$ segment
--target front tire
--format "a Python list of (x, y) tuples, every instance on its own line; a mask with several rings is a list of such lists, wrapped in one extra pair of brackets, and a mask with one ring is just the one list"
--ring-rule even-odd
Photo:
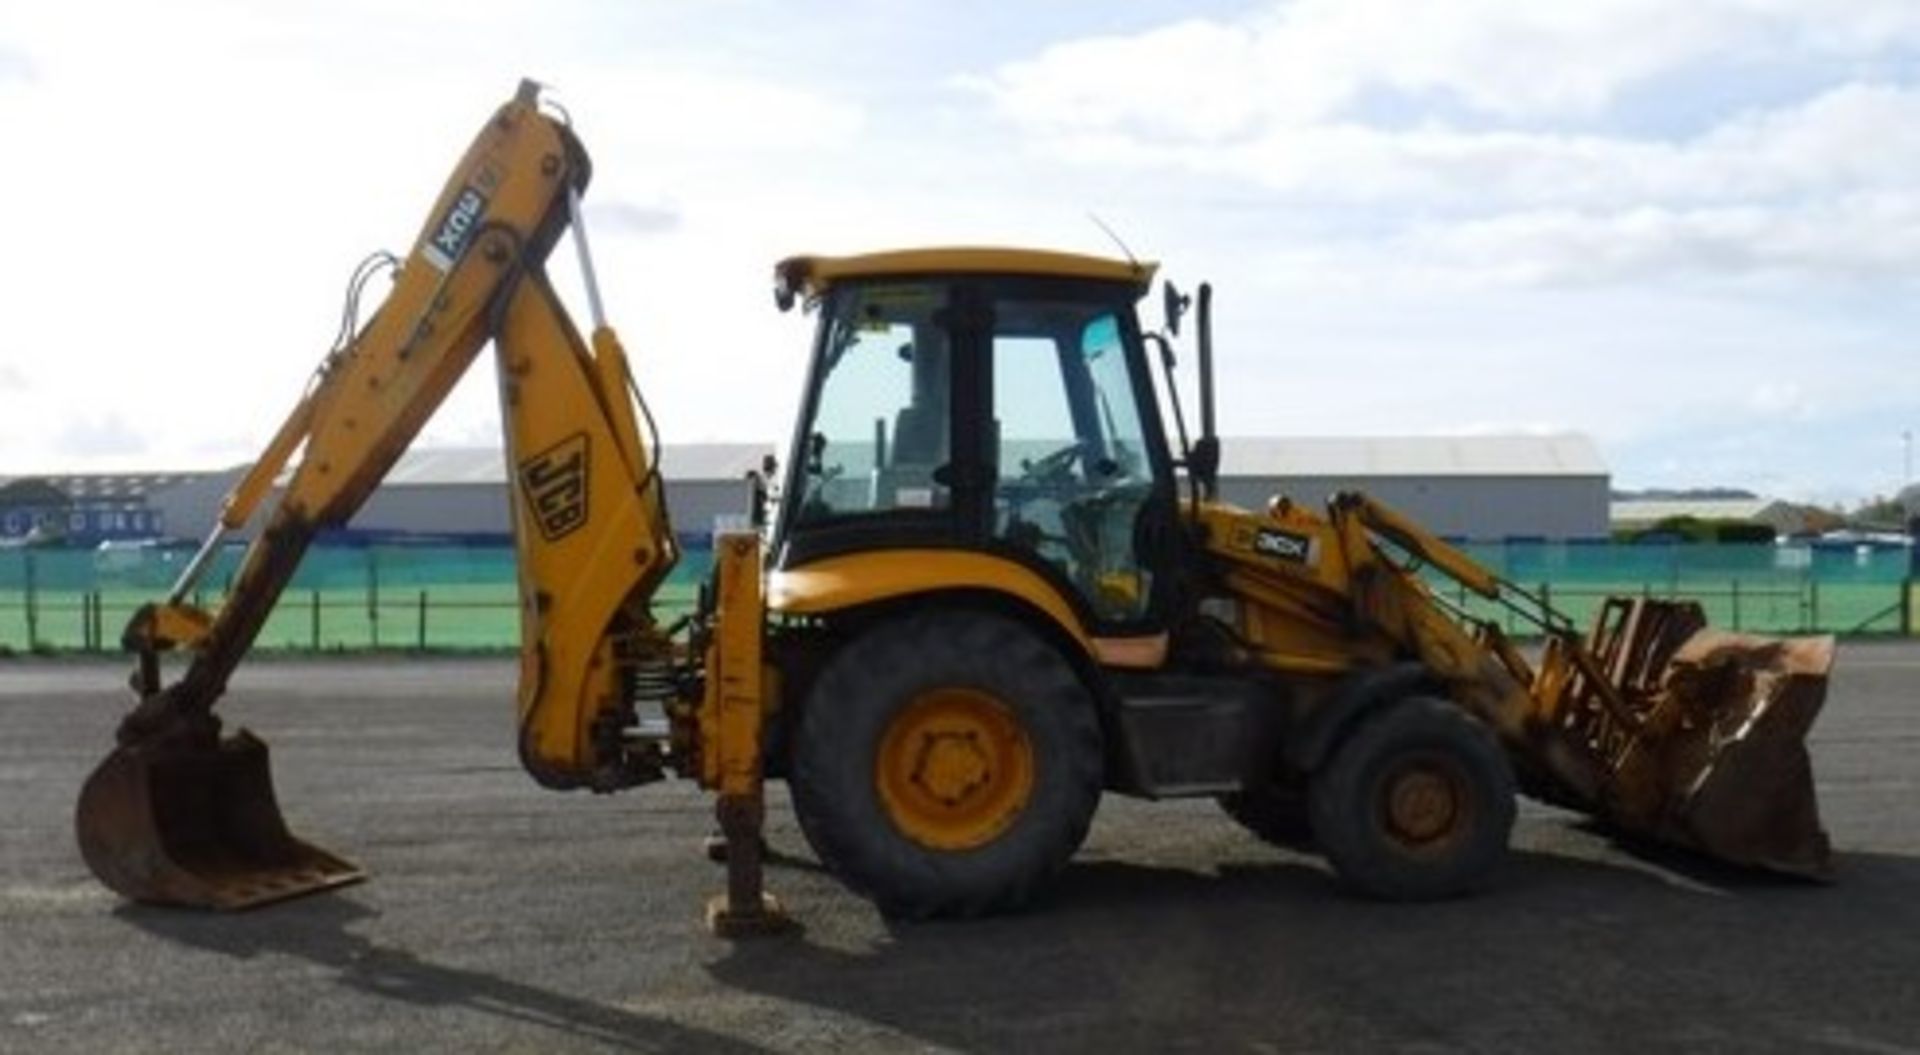
[(1312, 780), (1309, 809), (1314, 835), (1342, 880), (1365, 895), (1392, 901), (1424, 901), (1457, 896), (1483, 884), (1504, 858), (1515, 813), (1514, 778), (1506, 758), (1489, 731), (1457, 707), (1440, 699), (1421, 697), (1406, 700), (1364, 720)]
[(793, 737), (790, 785), (800, 827), (825, 866), (895, 917), (970, 916), (1020, 907), (1061, 870), (1084, 838), (1102, 788), (1102, 739), (1092, 699), (1071, 665), (1033, 632), (1009, 618), (984, 612), (932, 609), (875, 625), (836, 653), (813, 686)]

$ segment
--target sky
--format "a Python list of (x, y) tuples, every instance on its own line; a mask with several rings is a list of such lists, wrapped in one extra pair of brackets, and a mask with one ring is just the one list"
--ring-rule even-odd
[[(1619, 487), (1743, 486), (1770, 496), (1843, 504), (1897, 489), (1919, 420), (1920, 4), (1909, 0), (1373, 0), (1016, 2), (907, 0), (634, 2), (64, 3), (0, 7), (0, 185), (9, 251), (0, 256), (0, 473), (225, 467), (258, 455), (334, 335), (348, 272), (372, 249), (405, 251), (463, 146), (523, 75), (550, 85), (596, 160), (586, 215), (606, 304), (668, 442), (786, 439), (804, 369), (811, 319), (772, 308), (771, 267), (779, 257), (941, 243), (1024, 245), (1118, 254), (1103, 225), (1181, 284), (1214, 283), (1223, 434), (1374, 435), (1585, 432), (1597, 440)], [(498, 443), (492, 369), (479, 366), (423, 432), (428, 446)], [(584, 305), (568, 251), (551, 267), (562, 292)]]

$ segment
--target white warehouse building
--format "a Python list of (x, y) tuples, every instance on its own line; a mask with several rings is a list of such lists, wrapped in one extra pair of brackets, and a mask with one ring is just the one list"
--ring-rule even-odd
[(1440, 537), (1477, 541), (1606, 539), (1609, 531), (1610, 473), (1591, 438), (1579, 434), (1466, 436), (1222, 438), (1221, 497), (1227, 501), (1257, 510), (1276, 493), (1315, 507), (1340, 490), (1360, 490), (1406, 514)]
[[(1276, 493), (1315, 507), (1340, 490), (1362, 490), (1395, 507), (1443, 537), (1478, 541), (1600, 539), (1608, 534), (1610, 475), (1593, 442), (1582, 435), (1397, 437), (1389, 438), (1265, 437), (1224, 439), (1220, 490), (1225, 500), (1258, 510)], [(510, 532), (504, 458), (498, 448), (419, 449), (405, 454), (349, 526), (362, 531), (429, 535), (500, 536)], [(661, 461), (675, 530), (691, 540), (706, 536), (718, 518), (743, 516), (750, 500), (746, 472), (758, 468), (773, 447), (758, 443), (666, 444)], [(147, 497), (166, 535), (197, 537), (214, 521), (222, 496), (245, 469), (194, 476)]]

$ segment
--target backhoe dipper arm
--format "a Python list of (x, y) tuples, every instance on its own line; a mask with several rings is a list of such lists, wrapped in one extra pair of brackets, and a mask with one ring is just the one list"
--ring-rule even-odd
[[(590, 347), (571, 324), (544, 276), (543, 262), (576, 213), (591, 170), (585, 150), (566, 126), (538, 109), (538, 86), (529, 81), (481, 130), (447, 182), (388, 296), (361, 331), (331, 353), (260, 459), (227, 497), (219, 524), (165, 603), (143, 607), (126, 628), (125, 643), (142, 657), (135, 684), (144, 699), (121, 726), (121, 744), (210, 738), (219, 728), (210, 711), (287, 585), (317, 531), (347, 523), (491, 338), (497, 341), (522, 595), (524, 651), (520, 705), (526, 763), (545, 783), (580, 783), (608, 760), (596, 756), (592, 724), (600, 711), (623, 701), (610, 662), (599, 664), (603, 683), (589, 684), (588, 670), (650, 625), (646, 602), (677, 556), (648, 446), (638, 425), (623, 353), (613, 332), (599, 320)], [(268, 521), (245, 553), (226, 602), (211, 619), (184, 602), (225, 532), (241, 527), (265, 503)], [(195, 655), (180, 681), (162, 689), (156, 653), (177, 645), (193, 647)], [(273, 481), (297, 450), (305, 451), (279, 499), (270, 501)]]

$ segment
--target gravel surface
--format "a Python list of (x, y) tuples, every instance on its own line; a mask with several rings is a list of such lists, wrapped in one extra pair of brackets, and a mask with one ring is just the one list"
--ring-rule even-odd
[(1024, 915), (966, 923), (891, 925), (817, 869), (777, 785), (771, 790), (769, 883), (805, 926), (799, 936), (730, 945), (706, 934), (699, 913), (723, 875), (699, 853), (712, 801), (682, 782), (611, 796), (544, 792), (519, 771), (511, 743), (513, 665), (501, 661), (365, 660), (260, 661), (244, 669), (223, 711), (272, 743), (281, 801), (295, 831), (368, 867), (372, 882), (252, 913), (225, 915), (128, 907), (91, 881), (72, 844), (71, 802), (129, 700), (118, 663), (6, 660), (0, 671), (0, 1051), (1044, 1051), (1920, 1051), (1920, 645), (1846, 645), (1813, 746), (1824, 816), (1838, 851), (1840, 882), (1828, 888), (1631, 855), (1566, 814), (1524, 804), (1513, 859), (1492, 891), (1464, 902), (1390, 907), (1343, 896), (1317, 858), (1259, 845), (1205, 801), (1157, 804), (1107, 797), (1088, 842), (1052, 898)]

